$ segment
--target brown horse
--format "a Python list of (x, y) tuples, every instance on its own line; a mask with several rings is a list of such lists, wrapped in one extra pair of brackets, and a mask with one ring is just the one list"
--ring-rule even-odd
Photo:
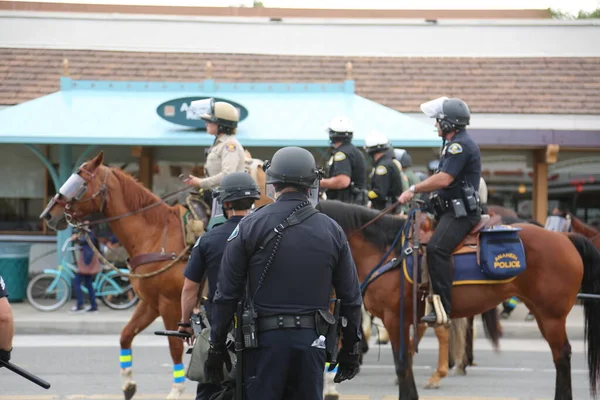
[(581, 234), (589, 239), (594, 245), (598, 249), (600, 249), (600, 230), (596, 229), (596, 228), (586, 224), (574, 215), (569, 212), (569, 216), (571, 220), (572, 233), (573, 232)]
[[(589, 240), (580, 235), (552, 232), (531, 224), (517, 224), (526, 254), (527, 269), (510, 282), (494, 284), (453, 286), (451, 318), (470, 317), (492, 309), (505, 299), (514, 296), (520, 297), (535, 316), (539, 329), (550, 346), (556, 370), (555, 400), (572, 400), (570, 355), (571, 349), (566, 332), (566, 318), (575, 302), (580, 287), (587, 293), (600, 294), (600, 255)], [(412, 358), (408, 340), (412, 316), (412, 286), (406, 278), (401, 289), (401, 270), (393, 270), (383, 279), (376, 279), (368, 289), (364, 299), (366, 308), (373, 314), (382, 319), (389, 332), (396, 361), (396, 371), (399, 383), (399, 398), (403, 400), (417, 400), (418, 396), (412, 369)], [(322, 201), (318, 207), (321, 211), (335, 220), (347, 234), (360, 280), (363, 281), (371, 269), (382, 257), (398, 233), (406, 221), (386, 215), (355, 234), (351, 235), (376, 217), (378, 212), (363, 207), (332, 201)], [(591, 392), (595, 397), (600, 368), (600, 319), (596, 318), (600, 310), (600, 302), (586, 302), (585, 307), (585, 326), (588, 345), (587, 354)], [(401, 248), (397, 245), (387, 259), (399, 256)], [(404, 322), (400, 323), (400, 306), (402, 293)], [(400, 349), (400, 333), (405, 337), (404, 344)], [(419, 307), (419, 317), (423, 312), (423, 307)]]
[(260, 193), (260, 198), (255, 203), (256, 207), (272, 203), (274, 199), (272, 199), (266, 195), (265, 187), (266, 183), (266, 175), (262, 168), (263, 164), (262, 160), (253, 158), (248, 150), (245, 150), (246, 160), (246, 172), (251, 175), (259, 187)]
[[(131, 347), (134, 337), (150, 325), (158, 316), (162, 317), (166, 330), (177, 330), (181, 311), (180, 301), (184, 278), (183, 271), (189, 246), (185, 243), (180, 214), (181, 205), (169, 206), (129, 175), (120, 170), (103, 165), (103, 154), (101, 151), (95, 158), (83, 164), (76, 173), (85, 183), (82, 187), (81, 197), (69, 199), (59, 194), (52, 200), (40, 217), (46, 220), (47, 225), (52, 229), (63, 230), (67, 228), (67, 218), (73, 223), (79, 223), (83, 216), (100, 211), (109, 221), (111, 229), (130, 255), (131, 282), (140, 300), (130, 320), (122, 330), (120, 340), (122, 389), (127, 400), (132, 398), (137, 388), (133, 378)], [(184, 391), (183, 343), (180, 339), (169, 337), (168, 342), (174, 366), (174, 384), (166, 399), (172, 400), (179, 399)]]

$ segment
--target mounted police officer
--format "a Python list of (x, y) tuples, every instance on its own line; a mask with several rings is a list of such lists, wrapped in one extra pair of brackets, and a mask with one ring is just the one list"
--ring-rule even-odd
[[(190, 106), (191, 110), (201, 119), (205, 121), (207, 133), (216, 136), (213, 145), (208, 149), (204, 168), (206, 177), (200, 178), (190, 175), (184, 182), (189, 185), (195, 186), (201, 189), (212, 189), (218, 186), (223, 178), (227, 175), (234, 172), (245, 172), (245, 154), (243, 148), (236, 138), (237, 127), (239, 120), (239, 112), (234, 106), (226, 102), (216, 102), (212, 98), (193, 101)], [(204, 197), (208, 205), (212, 204), (211, 191), (207, 190)]]
[[(421, 110), (431, 118), (435, 118), (439, 136), (443, 139), (440, 162), (438, 172), (424, 181), (412, 186), (400, 196), (400, 201), (407, 204), (417, 192), (435, 192), (432, 196), (431, 201), (438, 224), (427, 246), (427, 263), (434, 295), (432, 311), (421, 319), (422, 322), (444, 324), (448, 322), (451, 311), (451, 292), (452, 286), (451, 253), (479, 221), (481, 213), (478, 192), (481, 175), (481, 158), (479, 148), (467, 132), (466, 127), (470, 122), (470, 111), (466, 103), (459, 99), (442, 97), (421, 105)], [(441, 315), (435, 313), (436, 307)]]
[[(399, 161), (395, 159), (393, 150), (391, 152), (391, 144), (386, 135), (376, 131), (371, 131), (365, 138), (365, 150), (372, 158), (374, 162), (370, 178), (370, 184), (368, 194), (373, 209), (382, 210), (394, 203), (402, 192), (402, 167)], [(398, 206), (396, 210), (392, 210), (392, 214), (400, 211)]]
[(206, 364), (206, 375), (217, 383), (223, 379), (223, 365), (228, 359), (225, 341), (237, 301), (244, 298), (244, 312), (237, 322), (242, 324), (245, 344), (243, 369), (245, 400), (275, 400), (288, 399), (319, 400), (323, 398), (323, 367), (330, 349), (337, 349), (337, 339), (330, 336), (336, 320), (328, 311), (332, 286), (341, 302), (339, 314), (347, 319), (347, 324), (342, 324), (342, 347), (337, 358), (338, 368), (336, 383), (352, 378), (359, 372), (360, 310), (362, 302), (356, 270), (345, 234), (333, 220), (314, 209), (318, 199), (320, 172), (311, 153), (299, 147), (286, 147), (276, 152), (271, 162), (266, 163), (266, 193), (277, 201), (256, 210), (242, 220), (229, 238), (224, 254), (216, 292), (212, 306), (211, 346)]
[(326, 195), (328, 200), (338, 200), (347, 203), (363, 205), (367, 205), (366, 186), (366, 161), (361, 151), (352, 144), (353, 132), (352, 122), (346, 117), (341, 116), (331, 119), (328, 130), (333, 153), (328, 162), (328, 178), (321, 180), (320, 187), (327, 189)]
[[(201, 282), (208, 280), (208, 296), (204, 304), (209, 322), (211, 321), (211, 305), (216, 289), (221, 260), (229, 237), (243, 217), (249, 213), (255, 201), (260, 198), (259, 188), (251, 176), (244, 172), (234, 172), (224, 177), (213, 195), (220, 205), (219, 210), (226, 218), (226, 222), (210, 230), (198, 239), (192, 250), (191, 255), (184, 272), (185, 279), (181, 298), (182, 312), (182, 320), (179, 324), (179, 331), (193, 335), (193, 331), (190, 321), (190, 316), (196, 304), (201, 287)], [(220, 386), (212, 383), (198, 383), (196, 400), (207, 400), (220, 390)]]
[(0, 360), (9, 362), (11, 358), (12, 344), (14, 333), (14, 323), (11, 306), (7, 298), (8, 295), (5, 283), (1, 275), (0, 276)]

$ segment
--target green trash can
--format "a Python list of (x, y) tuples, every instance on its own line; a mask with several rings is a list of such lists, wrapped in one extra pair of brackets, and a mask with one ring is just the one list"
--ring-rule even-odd
[(27, 243), (8, 243), (4, 242), (0, 244), (0, 274), (4, 280), (8, 294), (8, 299), (11, 303), (24, 301), (26, 298), (26, 290), (28, 282), (29, 262), (29, 252), (31, 244)]

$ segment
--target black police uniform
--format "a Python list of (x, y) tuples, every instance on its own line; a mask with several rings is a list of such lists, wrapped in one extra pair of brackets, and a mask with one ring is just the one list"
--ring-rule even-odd
[(393, 151), (388, 151), (374, 163), (370, 181), (369, 196), (372, 204), (372, 208), (382, 210), (391, 204), (395, 203), (397, 199), (403, 191), (402, 178), (402, 172), (398, 161), (394, 159)]
[(320, 212), (311, 216), (299, 225), (292, 226), (283, 231), (278, 250), (259, 290), (257, 285), (277, 241), (276, 237), (260, 252), (258, 248), (268, 233), (282, 222), (303, 202), (307, 201), (307, 196), (298, 192), (288, 192), (280, 195), (276, 202), (259, 209), (242, 220), (230, 238), (223, 257), (216, 294), (212, 304), (213, 313), (211, 343), (224, 343), (236, 306), (236, 301), (244, 295), (246, 279), (249, 275), (249, 294), (254, 297), (254, 303), (257, 314), (258, 347), (244, 349), (244, 386), (246, 400), (279, 400), (284, 399), (321, 400), (323, 395), (323, 371), (326, 359), (325, 349), (312, 346), (319, 336), (314, 328), (288, 328), (264, 330), (266, 324), (281, 315), (300, 316), (307, 322), (314, 321), (316, 310), (328, 310), (332, 284), (341, 303), (340, 315), (346, 317), (348, 321), (346, 328), (342, 328), (344, 346), (356, 346), (360, 340), (359, 332), (362, 302), (356, 270), (345, 234), (336, 222)]
[[(208, 299), (204, 304), (209, 322), (211, 322), (211, 305), (216, 289), (219, 270), (223, 254), (229, 237), (243, 217), (241, 216), (231, 216), (224, 223), (213, 228), (200, 237), (194, 246), (184, 272), (184, 276), (188, 279), (196, 283), (200, 283), (205, 276), (208, 283)], [(222, 387), (211, 383), (199, 383), (197, 389), (196, 400), (209, 400), (210, 396), (218, 392)]]
[(0, 298), (6, 297), (8, 296), (8, 292), (7, 292), (5, 283), (1, 275), (0, 276)]
[(328, 177), (331, 178), (340, 175), (345, 175), (351, 178), (351, 184), (347, 188), (341, 189), (327, 189), (327, 200), (338, 200), (347, 203), (351, 203), (365, 205), (366, 201), (365, 191), (366, 187), (366, 162), (362, 152), (349, 142), (346, 142), (338, 148), (333, 150), (333, 154), (329, 160), (328, 165)]
[[(427, 261), (433, 293), (439, 295), (449, 319), (451, 308), (451, 294), (452, 284), (451, 253), (479, 221), (481, 213), (479, 207), (470, 212), (463, 194), (463, 187), (465, 183), (473, 188), (476, 193), (479, 188), (481, 172), (481, 160), (479, 148), (465, 129), (460, 129), (442, 149), (438, 172), (445, 172), (454, 177), (454, 181), (447, 187), (439, 190), (436, 193), (444, 204), (444, 209), (436, 209), (436, 216), (439, 220), (436, 228), (427, 246)], [(461, 199), (468, 215), (464, 217), (456, 218), (451, 202), (452, 199)], [(437, 203), (434, 199), (434, 210)]]

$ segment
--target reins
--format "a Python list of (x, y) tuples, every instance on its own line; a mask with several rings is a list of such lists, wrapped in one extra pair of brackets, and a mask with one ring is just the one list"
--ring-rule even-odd
[[(186, 247), (166, 265), (158, 270), (142, 274), (133, 273), (134, 268), (127, 261), (127, 268), (131, 271), (128, 275), (123, 273), (116, 266), (106, 259), (94, 244), (90, 237), (90, 231), (88, 227), (114, 221), (141, 213), (162, 204), (166, 204), (165, 200), (184, 192), (189, 191), (192, 187), (184, 187), (160, 197), (159, 201), (150, 204), (139, 209), (115, 216), (92, 221), (85, 224), (80, 221), (75, 220), (74, 223), (68, 219), (69, 224), (77, 228), (85, 231), (84, 238), (94, 253), (104, 265), (108, 266), (121, 276), (136, 278), (145, 278), (155, 276), (167, 270), (178, 263), (190, 250), (189, 246)], [(100, 194), (102, 198), (102, 209), (106, 201), (106, 196), (108, 173), (113, 169), (105, 165), (106, 171), (104, 181), (100, 184), (100, 189), (89, 198), (81, 200), (81, 202), (93, 200)], [(165, 254), (165, 247), (166, 243), (168, 222), (165, 216), (165, 226), (163, 232), (163, 239), (162, 243), (161, 254)], [(80, 169), (92, 177), (96, 176), (85, 169)]]
[(363, 230), (372, 224), (376, 222), (386, 214), (393, 210), (395, 207), (401, 204), (399, 200), (387, 207), (381, 211), (372, 219), (347, 236), (349, 238)]

